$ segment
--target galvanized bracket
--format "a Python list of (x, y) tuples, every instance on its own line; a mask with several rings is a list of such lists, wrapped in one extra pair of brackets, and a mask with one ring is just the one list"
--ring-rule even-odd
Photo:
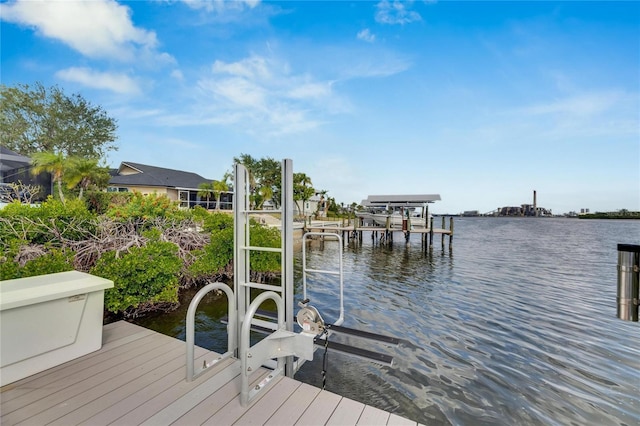
[[(254, 397), (277, 377), (285, 375), (285, 362), (287, 358), (295, 356), (307, 360), (313, 359), (314, 335), (307, 333), (298, 334), (285, 329), (284, 313), (284, 302), (278, 294), (272, 291), (267, 291), (257, 296), (249, 307), (242, 323), (240, 346), (241, 376), (241, 405), (246, 407)], [(250, 347), (250, 332), (252, 319), (261, 304), (268, 299), (273, 300), (277, 306), (278, 329), (273, 333), (254, 345)], [(249, 376), (268, 361), (277, 358), (277, 366), (260, 384), (249, 390)]]

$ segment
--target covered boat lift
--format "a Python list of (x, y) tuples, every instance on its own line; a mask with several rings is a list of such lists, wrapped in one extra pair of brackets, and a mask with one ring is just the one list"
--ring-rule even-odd
[(379, 207), (383, 206), (396, 207), (421, 207), (429, 203), (442, 200), (439, 194), (418, 194), (416, 195), (369, 195), (366, 200), (362, 201), (361, 205), (365, 207)]
[[(426, 247), (426, 237), (429, 233), (430, 248), (433, 244), (433, 218), (429, 216), (428, 204), (441, 200), (441, 196), (437, 194), (406, 194), (402, 195), (370, 195), (360, 204), (368, 210), (355, 212), (361, 222), (359, 226), (354, 225), (354, 232), (359, 231), (359, 239), (362, 238), (361, 230), (371, 230), (374, 236), (381, 227), (385, 231), (381, 238), (387, 241), (392, 240), (393, 230), (402, 230), (408, 243), (411, 232), (421, 233)], [(453, 233), (453, 223), (451, 219), (450, 230), (446, 230), (443, 216), (442, 229), (437, 231), (442, 235), (442, 243), (444, 248), (444, 235), (448, 234), (451, 248)], [(410, 213), (407, 209), (416, 208), (421, 207), (423, 212), (418, 216), (413, 216), (415, 220), (419, 221), (419, 228), (413, 228)], [(398, 222), (398, 217), (390, 212), (401, 210), (401, 229), (396, 228), (392, 222), (392, 216), (394, 222)], [(364, 224), (368, 221), (372, 221), (372, 225), (379, 226), (368, 227)], [(380, 216), (384, 216), (386, 224), (380, 223)], [(381, 213), (380, 210), (387, 210)]]
[(442, 200), (439, 194), (415, 194), (413, 195), (369, 195), (367, 199), (362, 201), (361, 205), (366, 208), (372, 210), (378, 210), (383, 209), (387, 211), (386, 213), (377, 212), (378, 215), (383, 214), (390, 215), (389, 210), (401, 210), (404, 216), (405, 209), (422, 207), (422, 212), (420, 215), (425, 229), (429, 227), (430, 218), (427, 204)]

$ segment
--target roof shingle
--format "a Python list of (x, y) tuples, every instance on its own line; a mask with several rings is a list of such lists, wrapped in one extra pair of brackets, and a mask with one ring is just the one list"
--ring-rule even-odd
[(199, 185), (204, 182), (211, 182), (211, 179), (207, 179), (195, 173), (188, 172), (146, 165), (138, 163), (124, 162), (120, 165), (119, 172), (125, 166), (131, 167), (140, 171), (140, 173), (125, 175), (117, 175), (112, 177), (109, 182), (110, 185), (127, 185), (150, 186), (155, 186), (175, 188), (197, 189)]

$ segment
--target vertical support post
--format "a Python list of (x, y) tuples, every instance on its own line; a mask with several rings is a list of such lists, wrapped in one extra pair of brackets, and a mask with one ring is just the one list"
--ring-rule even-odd
[(450, 225), (449, 244), (449, 249), (451, 252), (452, 248), (452, 244), (454, 232), (454, 220), (453, 216), (451, 217), (450, 218)]
[[(283, 267), (282, 276), (284, 291), (283, 297), (285, 306), (285, 322), (287, 331), (293, 331), (294, 313), (294, 280), (293, 265), (294, 261), (293, 248), (293, 168), (291, 159), (286, 159), (282, 161), (282, 201), (282, 257)], [(286, 377), (293, 377), (295, 372), (293, 362), (293, 357), (291, 356), (286, 358), (285, 371)]]
[(622, 244), (618, 244), (618, 264), (617, 268), (618, 272), (617, 289), (617, 318), (624, 320), (637, 322), (639, 318), (640, 292), (640, 245)]
[(430, 223), (429, 240), (429, 248), (432, 249), (433, 247), (433, 239), (434, 233), (433, 224), (434, 220), (432, 216), (430, 219)]
[[(247, 169), (242, 164), (235, 164), (234, 171), (234, 183), (235, 187), (233, 203), (234, 219), (234, 288), (236, 307), (236, 342), (240, 342), (240, 334), (245, 314), (248, 301), (248, 292), (247, 287), (243, 284), (249, 281), (249, 276), (250, 256), (249, 251), (243, 249), (243, 247), (248, 246), (247, 242), (249, 238), (247, 225), (249, 221), (246, 211), (249, 210), (249, 190), (248, 186), (249, 182)], [(233, 321), (230, 317), (228, 321)]]
[(441, 234), (441, 245), (443, 252), (445, 248), (445, 234), (444, 232), (446, 228), (445, 219), (444, 215), (443, 217), (442, 215), (442, 230), (443, 232)]

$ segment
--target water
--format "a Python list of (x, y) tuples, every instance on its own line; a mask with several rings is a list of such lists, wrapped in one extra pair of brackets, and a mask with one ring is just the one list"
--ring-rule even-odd
[[(432, 255), (423, 253), (419, 236), (415, 234), (407, 246), (402, 238), (389, 247), (372, 242), (366, 233), (362, 245), (346, 245), (344, 254), (346, 326), (400, 337), (404, 342), (396, 347), (359, 342), (352, 337), (345, 341), (395, 356), (393, 367), (381, 366), (330, 351), (326, 389), (425, 424), (456, 424), (635, 425), (640, 423), (640, 324), (616, 319), (617, 243), (640, 244), (640, 221), (622, 221), (533, 218), (458, 218), (453, 251), (441, 251), (439, 237)], [(224, 352), (227, 335), (218, 320), (225, 312), (225, 304), (211, 300), (198, 314), (196, 344)], [(329, 321), (338, 317), (336, 279), (309, 279), (309, 297)], [(141, 319), (141, 325), (184, 339), (184, 310), (174, 314)], [(337, 259), (337, 245), (315, 243), (308, 252), (309, 266), (324, 269)], [(317, 386), (321, 386), (322, 351), (317, 351), (315, 361), (306, 363), (295, 378)], [(296, 282), (300, 281), (300, 257), (296, 261)]]

